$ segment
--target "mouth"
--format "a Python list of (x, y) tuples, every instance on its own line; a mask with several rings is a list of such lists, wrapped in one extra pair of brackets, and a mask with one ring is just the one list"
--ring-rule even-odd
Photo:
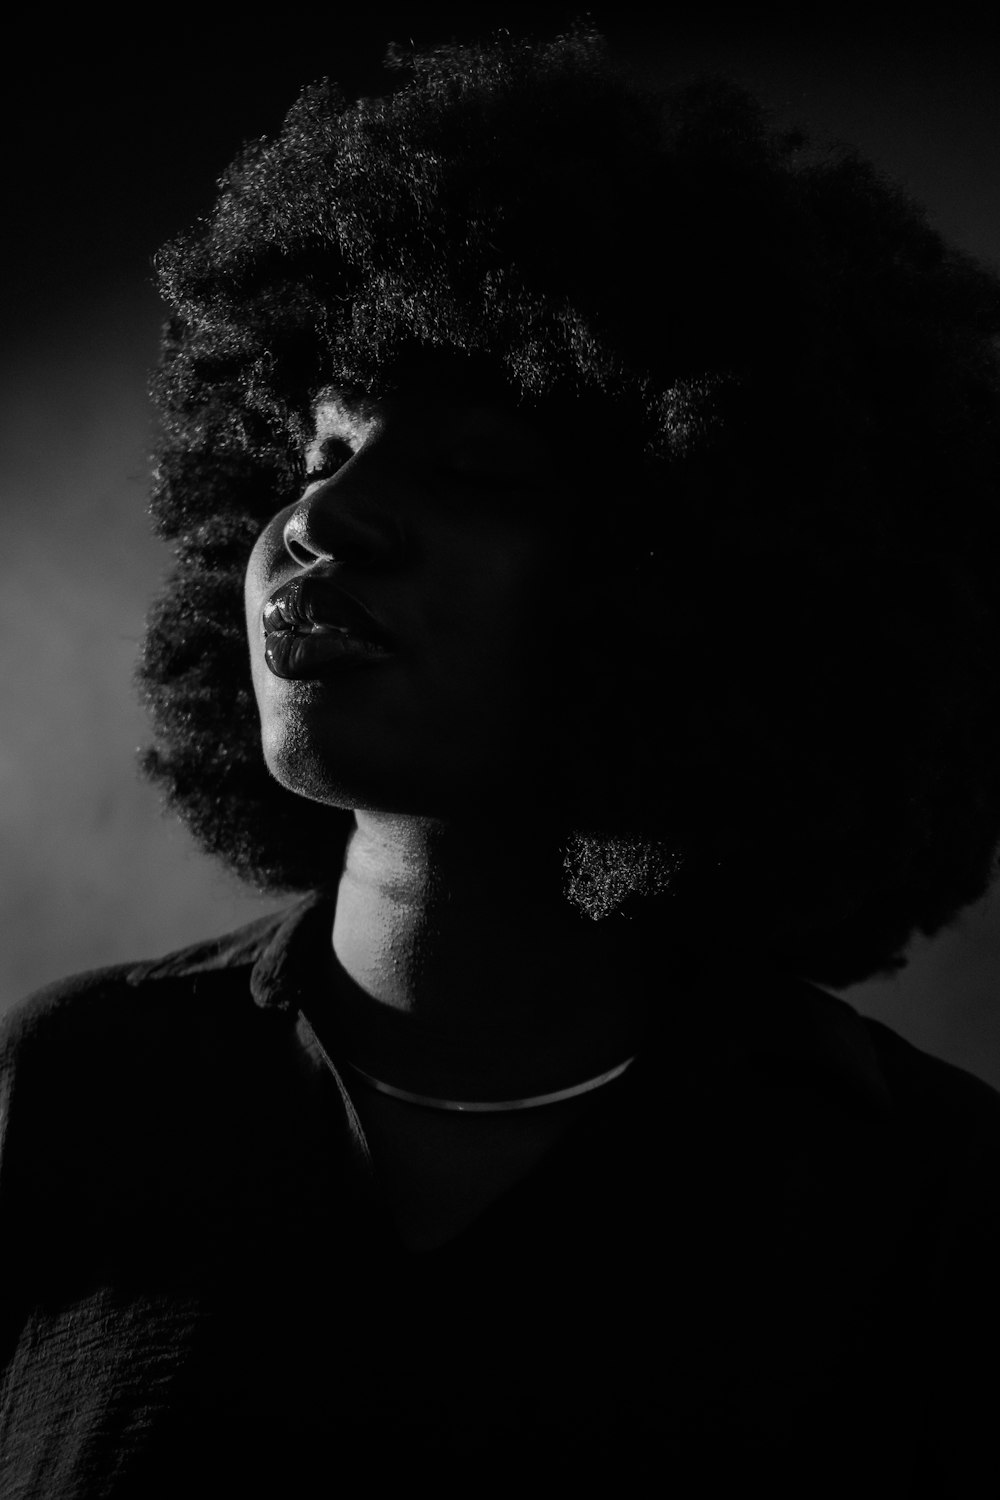
[(395, 645), (388, 633), (369, 611), (328, 576), (299, 576), (278, 588), (267, 598), (261, 613), (261, 628), (265, 643), (265, 663), (274, 675), (288, 680), (322, 676), (350, 665), (371, 665), (395, 655)]

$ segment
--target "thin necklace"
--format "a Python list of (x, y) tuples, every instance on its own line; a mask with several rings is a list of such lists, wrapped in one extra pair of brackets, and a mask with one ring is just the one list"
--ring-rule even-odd
[(347, 1062), (347, 1066), (373, 1088), (385, 1094), (406, 1102), (439, 1109), (462, 1112), (497, 1112), (530, 1108), (559, 1102), (593, 1090), (619, 1077), (635, 1059), (633, 1056), (611, 1069), (595, 1077), (568, 1088), (532, 1097), (502, 1101), (455, 1101), (420, 1095), (391, 1085), (370, 1075), (355, 1064)]

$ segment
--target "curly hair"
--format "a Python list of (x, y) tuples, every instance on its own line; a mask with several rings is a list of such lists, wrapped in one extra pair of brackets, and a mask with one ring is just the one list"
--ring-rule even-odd
[[(595, 790), (591, 825), (566, 831), (566, 897), (589, 916), (645, 913), (713, 951), (752, 952), (838, 987), (899, 966), (913, 933), (933, 934), (987, 889), (1000, 833), (1000, 686), (996, 581), (1000, 278), (941, 239), (918, 206), (855, 151), (776, 127), (760, 103), (729, 79), (710, 77), (665, 90), (640, 89), (610, 62), (602, 37), (582, 24), (546, 43), (499, 34), (482, 43), (387, 56), (398, 77), (385, 96), (347, 101), (330, 82), (305, 89), (276, 138), (248, 145), (222, 179), (213, 215), (160, 254), (161, 288), (173, 309), (153, 390), (162, 420), (151, 507), (156, 530), (174, 544), (176, 563), (151, 611), (135, 678), (156, 732), (138, 762), (205, 849), (265, 893), (330, 887), (330, 851), (345, 839), (351, 814), (301, 798), (276, 783), (263, 760), (242, 612), (242, 575), (261, 526), (300, 495), (311, 401), (330, 384), (384, 392), (412, 349), (452, 351), (492, 363), (524, 413), (559, 423), (593, 477), (579, 492), (579, 528), (636, 581), (635, 662), (613, 705), (595, 704), (596, 733), (625, 766), (610, 797)], [(599, 498), (614, 483), (615, 536)]]

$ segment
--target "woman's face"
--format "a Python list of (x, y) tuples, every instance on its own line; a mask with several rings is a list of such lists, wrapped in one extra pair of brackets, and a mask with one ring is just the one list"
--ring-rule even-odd
[(476, 808), (558, 806), (574, 744), (581, 634), (606, 582), (574, 565), (571, 482), (557, 447), (507, 405), (462, 389), (461, 378), (443, 380), (438, 367), (432, 376), (414, 375), (389, 398), (356, 400), (332, 390), (317, 403), (314, 438), (306, 456), (310, 478), (299, 501), (273, 516), (255, 544), (244, 583), (248, 636), (266, 763), (279, 782), (302, 796), (341, 807), (447, 816)]

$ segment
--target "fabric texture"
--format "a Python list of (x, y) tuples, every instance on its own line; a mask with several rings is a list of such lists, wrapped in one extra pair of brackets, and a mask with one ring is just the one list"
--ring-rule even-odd
[(441, 1494), (543, 1493), (556, 1484), (638, 1496), (654, 1484), (678, 1495), (716, 1495), (760, 1483), (773, 1495), (962, 1495), (988, 1460), (997, 1405), (1000, 1095), (973, 1077), (919, 1051), (842, 1001), (796, 979), (707, 976), (700, 1001), (679, 1009), (665, 997), (636, 1060), (529, 1174), (438, 1250), (407, 1250), (387, 1213), (338, 1045), (331, 902), (315, 895), (229, 935), (149, 962), (100, 969), (50, 985), (9, 1012), (2, 1033), (0, 1494), (7, 1500), (205, 1494), (290, 1497), (432, 1483)]

